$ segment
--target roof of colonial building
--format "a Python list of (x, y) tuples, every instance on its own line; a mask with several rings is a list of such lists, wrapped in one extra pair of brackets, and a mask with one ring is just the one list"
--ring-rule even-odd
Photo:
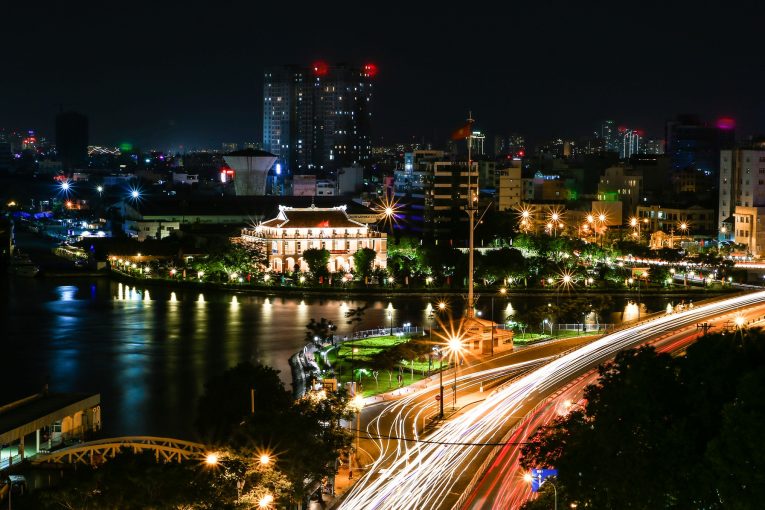
[(362, 223), (357, 222), (350, 219), (347, 214), (344, 207), (319, 208), (312, 204), (312, 206), (307, 208), (302, 208), (280, 207), (280, 211), (276, 218), (264, 222), (259, 226), (278, 228), (352, 228), (365, 227)]

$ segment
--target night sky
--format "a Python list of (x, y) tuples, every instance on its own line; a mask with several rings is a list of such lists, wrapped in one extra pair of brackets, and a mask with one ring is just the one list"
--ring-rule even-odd
[(663, 122), (678, 113), (693, 112), (712, 119), (722, 115), (737, 118), (739, 135), (765, 133), (763, 6), (758, 2), (508, 2), (441, 3), (414, 8), (415, 2), (306, 2), (304, 8), (293, 2), (204, 2), (205, 8), (191, 2), (150, 6), (137, 2), (58, 2), (55, 8), (40, 2), (14, 2), (0, 11), (4, 69), (0, 79), (0, 128), (36, 129), (52, 137), (53, 118), (60, 105), (89, 115), (91, 122), (91, 143), (113, 145), (127, 140), (145, 148), (218, 147), (221, 142), (260, 141), (262, 67), (287, 63), (308, 64), (319, 58), (329, 62), (376, 63), (380, 70), (376, 80), (373, 126), (375, 141), (442, 140), (472, 109), (478, 128), (490, 133), (518, 131), (537, 141), (543, 137), (587, 135), (601, 118), (611, 118), (623, 125), (645, 129), (649, 137), (663, 137)]

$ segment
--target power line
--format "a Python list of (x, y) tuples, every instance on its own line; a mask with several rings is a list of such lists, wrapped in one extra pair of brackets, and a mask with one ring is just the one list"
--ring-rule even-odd
[(388, 439), (427, 444), (433, 444), (451, 446), (477, 446), (481, 447), (488, 446), (494, 446), (517, 445), (529, 444), (531, 442), (497, 442), (475, 443), (441, 441), (439, 441), (414, 438), (410, 438), (398, 436), (378, 435), (373, 435), (368, 432), (355, 429), (350, 429), (356, 432), (362, 433), (366, 435), (365, 439)]

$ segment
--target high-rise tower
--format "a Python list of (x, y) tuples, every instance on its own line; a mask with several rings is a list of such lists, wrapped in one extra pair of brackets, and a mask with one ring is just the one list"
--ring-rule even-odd
[(268, 69), (264, 75), (264, 90), (263, 143), (264, 149), (276, 155), (289, 173), (310, 173), (347, 166), (362, 164), (371, 157), (371, 116), (372, 80), (377, 73), (377, 67), (373, 64), (356, 67), (341, 64), (332, 67), (323, 62), (316, 62), (310, 67), (285, 66)]

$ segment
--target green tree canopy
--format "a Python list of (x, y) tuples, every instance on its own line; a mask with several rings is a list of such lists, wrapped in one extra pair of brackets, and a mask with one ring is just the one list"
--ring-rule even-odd
[[(761, 389), (765, 381), (765, 333), (757, 331), (707, 335), (688, 348), (685, 357), (673, 358), (647, 347), (620, 353), (613, 362), (599, 368), (600, 380), (585, 391), (586, 409), (579, 409), (541, 429), (523, 449), (522, 466), (527, 467), (554, 467), (558, 469), (558, 487), (566, 502), (576, 502), (580, 508), (629, 508), (640, 509), (675, 508), (739, 509), (760, 507), (765, 495), (765, 450), (760, 428), (765, 415), (765, 398)], [(525, 504), (527, 509), (544, 509), (545, 497)]]
[(353, 254), (354, 266), (356, 274), (357, 274), (363, 278), (370, 276), (372, 271), (377, 254), (374, 249), (367, 248), (363, 248), (358, 250)]
[(328, 275), (328, 265), (330, 258), (330, 252), (325, 249), (320, 249), (312, 248), (304, 251), (303, 254), (303, 258), (308, 265), (310, 272), (316, 277)]
[[(351, 418), (346, 393), (311, 394), (294, 401), (279, 379), (277, 371), (264, 366), (245, 363), (228, 370), (207, 384), (205, 393), (200, 399), (197, 426), (202, 437), (217, 436), (224, 445), (237, 452), (244, 452), (245, 457), (253, 457), (261, 450), (269, 450), (275, 455), (276, 465), (288, 482), (290, 497), (297, 501), (304, 499), (318, 480), (335, 474), (335, 462), (341, 451), (350, 445), (352, 435), (340, 425), (340, 420)], [(255, 412), (251, 414), (249, 398), (251, 385), (256, 385)], [(227, 436), (221, 437), (227, 430)]]

